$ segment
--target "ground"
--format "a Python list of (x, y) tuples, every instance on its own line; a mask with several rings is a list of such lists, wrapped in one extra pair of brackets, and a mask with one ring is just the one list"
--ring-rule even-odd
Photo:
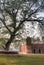
[(44, 54), (30, 54), (28, 55), (0, 55), (0, 65), (44, 65)]

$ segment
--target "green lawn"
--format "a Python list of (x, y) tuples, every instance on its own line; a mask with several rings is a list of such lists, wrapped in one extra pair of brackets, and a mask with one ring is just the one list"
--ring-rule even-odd
[(44, 65), (44, 54), (39, 55), (41, 54), (37, 54), (33, 55), (35, 54), (32, 54), (28, 55), (19, 55), (21, 56), (13, 55), (15, 56), (11, 55), (0, 55), (0, 65)]

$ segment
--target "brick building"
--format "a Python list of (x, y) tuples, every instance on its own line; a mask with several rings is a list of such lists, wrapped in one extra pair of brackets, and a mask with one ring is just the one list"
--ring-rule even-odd
[(33, 42), (32, 44), (31, 39), (29, 36), (26, 40), (26, 44), (21, 44), (20, 47), (20, 53), (24, 54), (31, 53), (38, 53), (43, 54), (44, 52), (44, 42)]

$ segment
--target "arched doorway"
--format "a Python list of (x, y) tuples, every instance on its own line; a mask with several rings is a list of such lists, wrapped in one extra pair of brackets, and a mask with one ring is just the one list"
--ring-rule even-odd
[(33, 53), (36, 53), (36, 50), (34, 48)]
[(41, 53), (41, 49), (39, 49), (39, 53)]

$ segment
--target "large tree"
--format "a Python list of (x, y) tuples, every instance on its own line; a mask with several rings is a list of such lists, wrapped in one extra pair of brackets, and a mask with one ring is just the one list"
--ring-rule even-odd
[[(42, 27), (43, 30), (43, 25), (44, 25), (44, 23), (42, 22), (42, 20), (39, 18), (36, 17), (36, 18), (34, 18), (34, 15), (37, 15), (37, 13), (38, 11), (41, 11), (42, 8), (43, 7), (43, 0), (0, 0), (0, 11), (2, 15), (2, 17), (0, 17), (0, 20), (4, 25), (7, 29), (9, 31), (10, 37), (6, 44), (6, 43), (4, 48), (5, 48), (5, 50), (9, 50), (9, 48), (11, 43), (14, 39), (16, 35), (18, 35), (18, 32), (19, 30), (22, 29), (23, 25), (26, 24), (24, 22), (31, 21), (31, 22), (34, 22), (35, 21), (35, 22), (39, 22)], [(6, 23), (6, 19), (8, 15), (8, 17), (11, 17), (9, 19), (11, 19), (11, 21), (8, 22), (12, 23), (10, 25), (7, 25), (7, 23)], [(9, 27), (9, 26), (11, 26)], [(10, 27), (12, 27), (10, 28)], [(13, 29), (13, 30), (12, 29)]]

